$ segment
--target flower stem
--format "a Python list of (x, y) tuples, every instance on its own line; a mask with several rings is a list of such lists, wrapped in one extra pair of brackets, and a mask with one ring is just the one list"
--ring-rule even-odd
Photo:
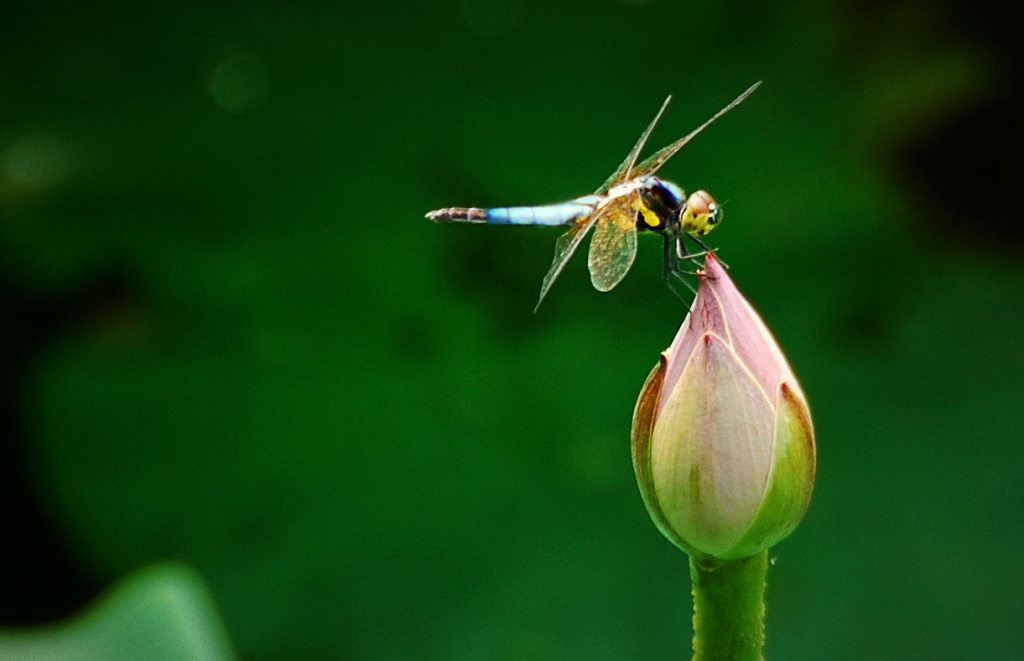
[(760, 661), (764, 638), (764, 594), (767, 565), (767, 550), (747, 559), (703, 565), (691, 557), (690, 564), (694, 610), (693, 624), (694, 634), (693, 646), (694, 650), (693, 661)]

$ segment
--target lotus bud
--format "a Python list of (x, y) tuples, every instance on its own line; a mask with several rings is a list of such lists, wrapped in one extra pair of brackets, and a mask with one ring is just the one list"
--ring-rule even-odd
[(676, 337), (646, 381), (634, 411), (632, 447), (634, 467), (643, 500), (655, 524), (668, 539), (698, 561), (733, 560), (752, 557), (781, 541), (795, 529), (809, 504), (815, 472), (815, 447), (813, 429), (805, 397), (783, 354), (763, 321), (735, 286), (719, 261), (709, 254), (695, 300)]

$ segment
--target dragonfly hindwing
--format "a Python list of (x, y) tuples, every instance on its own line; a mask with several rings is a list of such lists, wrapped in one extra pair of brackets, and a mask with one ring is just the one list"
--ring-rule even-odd
[(635, 192), (610, 200), (604, 211), (604, 221), (597, 226), (589, 251), (588, 264), (593, 285), (599, 291), (605, 292), (615, 287), (627, 274), (636, 256), (637, 245), (635, 220), (638, 208), (639, 192)]
[(556, 240), (554, 257), (551, 265), (543, 280), (539, 298), (534, 310), (536, 312), (550, 288), (586, 235), (602, 215), (603, 210), (599, 210), (587, 218), (581, 220)]

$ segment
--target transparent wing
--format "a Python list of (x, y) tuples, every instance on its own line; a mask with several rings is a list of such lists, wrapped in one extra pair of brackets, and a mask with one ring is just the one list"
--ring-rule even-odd
[(758, 81), (730, 103), (701, 125), (686, 136), (655, 153), (630, 172), (629, 178), (633, 178), (654, 173), (669, 159), (694, 137), (716, 120), (739, 104), (760, 86), (762, 81)]
[(603, 292), (611, 290), (623, 279), (634, 261), (637, 249), (636, 228), (635, 222), (638, 206), (639, 193), (633, 193), (610, 201), (597, 227), (589, 251), (588, 264), (593, 285), (598, 290)]
[(626, 180), (628, 174), (633, 168), (640, 152), (671, 99), (670, 95), (663, 103), (660, 109), (653, 120), (648, 126), (630, 152), (622, 163), (596, 192), (596, 194), (603, 195), (614, 186)]
[(585, 218), (580, 220), (567, 232), (558, 238), (555, 245), (555, 255), (548, 271), (543, 280), (539, 298), (534, 310), (536, 312), (550, 288), (586, 235), (605, 211), (602, 209)]

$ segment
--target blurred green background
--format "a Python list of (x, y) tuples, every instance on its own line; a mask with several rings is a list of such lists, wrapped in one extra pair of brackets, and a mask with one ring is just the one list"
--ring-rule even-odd
[(687, 189), (706, 188), (727, 206), (723, 228), (711, 236), (738, 284), (773, 328), (811, 400), (820, 447), (817, 488), (803, 526), (775, 550), (768, 591), (768, 657), (776, 659), (1019, 659), (1024, 649), (1024, 488), (1024, 275), (1015, 165), (1020, 153), (1020, 41), (995, 2), (732, 2), (475, 0), (411, 3), (17, 1), (0, 8), (0, 297), (4, 330), (0, 494), (6, 516), (0, 554), (0, 623), (8, 627), (53, 621), (77, 610), (113, 580), (159, 560), (184, 560), (201, 573), (243, 659), (675, 659), (688, 657), (690, 609), (687, 561), (651, 525), (633, 481), (627, 433), (639, 388), (685, 311), (660, 281), (660, 241), (648, 239), (630, 276), (609, 295), (593, 292), (581, 257), (570, 265), (537, 315), (531, 313), (558, 229), (433, 225), (422, 214), (433, 207), (555, 202), (590, 192), (615, 168), (668, 93), (675, 98), (649, 144), (656, 149), (689, 131), (757, 79), (764, 86), (675, 157), (661, 173)]

